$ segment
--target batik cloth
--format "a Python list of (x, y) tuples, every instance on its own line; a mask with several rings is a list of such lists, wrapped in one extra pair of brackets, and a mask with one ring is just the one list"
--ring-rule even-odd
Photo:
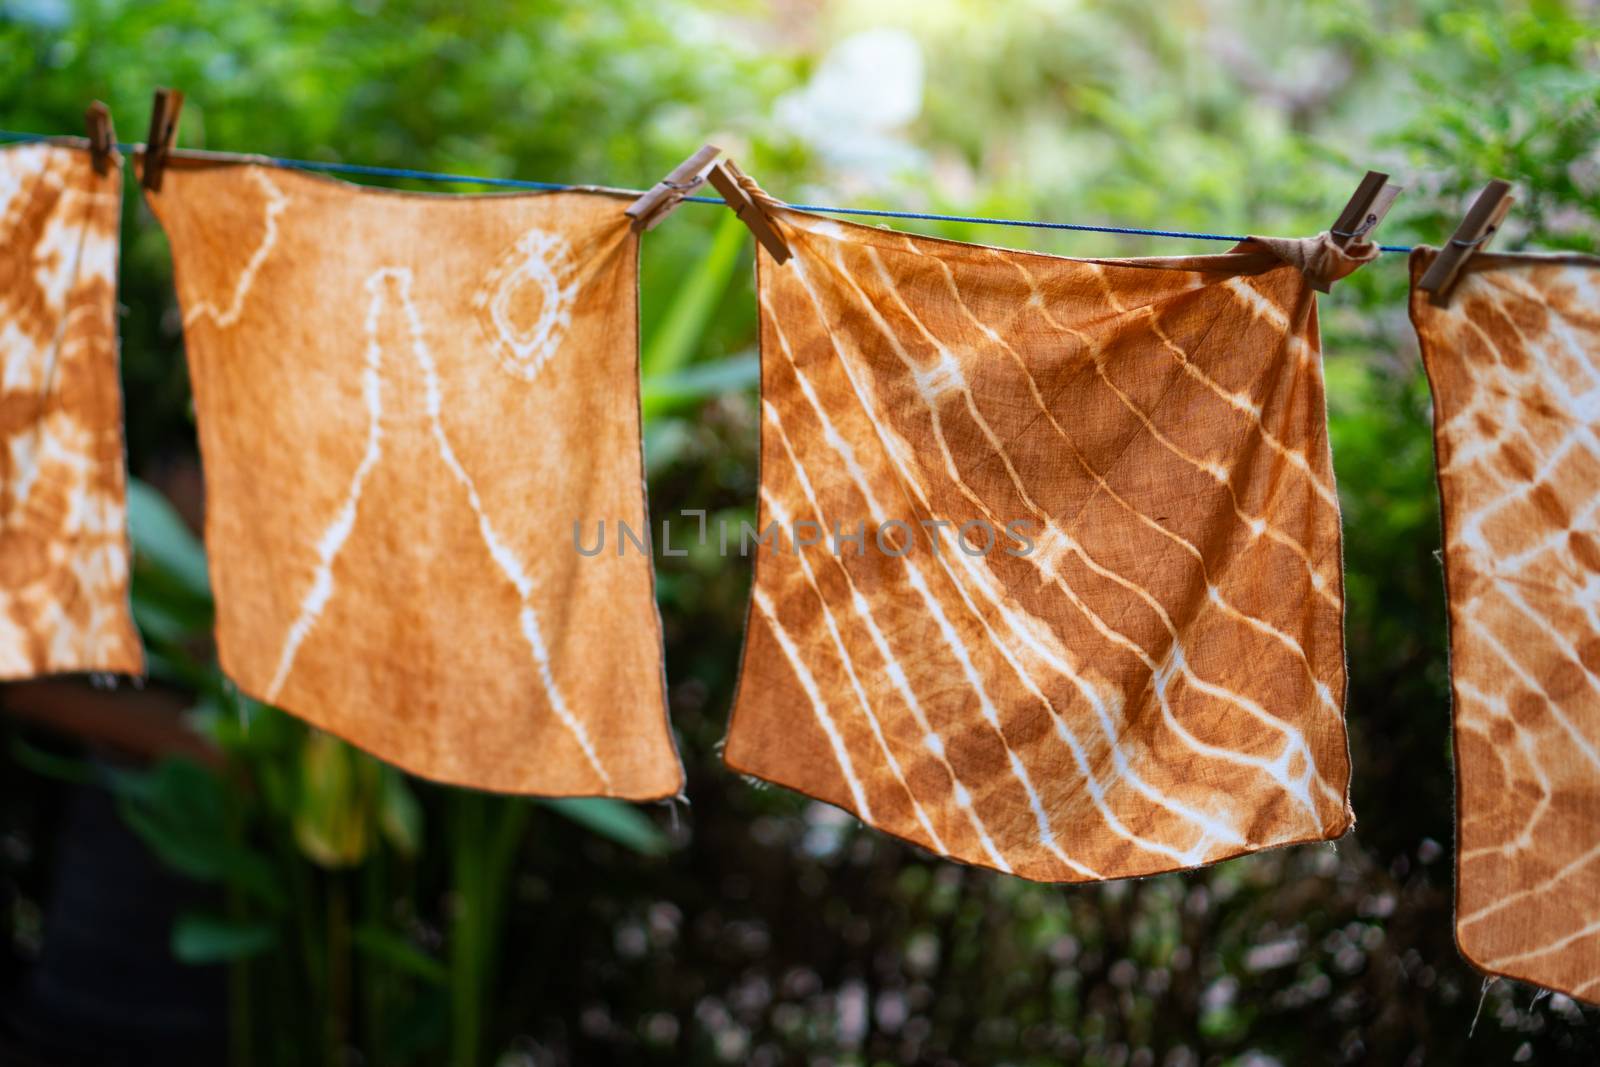
[(580, 555), (573, 527), (622, 522), (641, 532), (645, 524), (638, 385), (636, 243), (619, 197), (598, 192), (483, 197), (421, 195), (364, 188), (269, 166), (172, 160), (151, 203), (171, 239), (207, 490), (206, 538), (217, 605), (216, 634), (223, 668), (242, 688), (421, 776), (485, 789), (532, 794), (663, 798), (680, 792), (683, 776), (666, 720), (660, 627), (649, 556), (639, 552)]
[(732, 767), (844, 807), (868, 823), (944, 856), (1050, 882), (1104, 879), (1186, 868), (1276, 845), (1336, 838), (1349, 827), (1339, 510), (1329, 452), (1314, 296), (1303, 272), (1255, 243), (1224, 255), (1171, 260), (1083, 261), (974, 246), (836, 222), (773, 208), (794, 258), (759, 263), (762, 377), (761, 468), (756, 571), (742, 670), (725, 757)]
[(142, 650), (129, 608), (129, 548), (126, 530), (125, 456), (115, 314), (122, 171), (114, 155), (98, 173), (88, 149), (52, 143), (0, 148), (0, 678), (15, 679), (57, 672), (143, 673)]
[(1438, 253), (1422, 248), (1413, 253), (1411, 313), (1434, 398), (1436, 458), (1442, 503), (1457, 790), (1457, 940), (1463, 955), (1480, 968), (1600, 1003), (1600, 515), (1600, 260), (1595, 257), (1481, 254), (1470, 257), (1443, 308), (1415, 286)]

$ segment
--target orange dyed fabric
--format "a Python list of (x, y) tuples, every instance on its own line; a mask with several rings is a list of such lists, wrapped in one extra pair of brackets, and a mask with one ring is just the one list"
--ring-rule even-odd
[(952, 243), (776, 211), (794, 258), (759, 263), (763, 405), (759, 552), (742, 671), (725, 757), (731, 766), (851, 810), (865, 822), (951, 858), (1050, 882), (1113, 878), (1186, 868), (1276, 845), (1336, 838), (1349, 828), (1339, 513), (1329, 453), (1314, 296), (1303, 273), (1255, 244), (1225, 255), (1176, 260), (1080, 261)]
[(119, 160), (97, 175), (87, 149), (43, 144), (0, 149), (0, 678), (15, 679), (56, 672), (99, 671), (142, 674), (142, 651), (129, 609), (129, 548), (127, 539), (122, 411), (114, 314), (122, 180)]
[[(1465, 957), (1482, 969), (1600, 1003), (1600, 514), (1600, 260), (1592, 256), (1477, 255), (1469, 260), (1444, 309), (1413, 287), (1411, 309), (1435, 403), (1435, 439), (1442, 504), (1449, 611), (1457, 797), (1457, 941)], [(1437, 253), (1419, 248), (1411, 261), (1414, 286)]]
[(645, 524), (637, 367), (636, 243), (619, 198), (599, 193), (466, 197), (376, 191), (261, 165), (212, 165), (174, 159), (151, 203), (172, 241), (207, 487), (206, 537), (217, 602), (217, 639), (223, 668), (250, 695), (278, 705), (414, 773), (443, 781), (507, 792), (653, 799), (679, 793), (683, 776), (666, 720), (660, 636), (650, 560), (641, 553), (584, 558), (574, 550), (573, 522), (622, 521), (641, 531)]

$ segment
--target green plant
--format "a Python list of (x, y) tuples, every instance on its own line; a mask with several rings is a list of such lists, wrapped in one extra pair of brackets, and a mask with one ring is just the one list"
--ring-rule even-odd
[[(1320, 306), (1333, 442), (1344, 514), (1357, 832), (1334, 848), (1287, 849), (1183, 876), (1073, 890), (1027, 885), (929, 859), (784, 791), (752, 789), (717, 763), (746, 612), (747, 567), (709, 554), (656, 560), (674, 722), (690, 773), (692, 847), (671, 850), (639, 811), (584, 802), (540, 806), (446, 790), (405, 778), (229, 690), (211, 663), (204, 559), (156, 493), (133, 486), (137, 612), (157, 676), (196, 694), (196, 717), (224, 753), (220, 769), (163, 767), (120, 783), (124, 808), (170, 858), (218, 890), (212, 907), (181, 922), (173, 947), (189, 959), (226, 959), (234, 978), (234, 1062), (315, 1062), (357, 1051), (369, 1063), (487, 1062), (513, 1048), (538, 1062), (1136, 1063), (1595, 1061), (1594, 1012), (1502, 982), (1485, 988), (1451, 945), (1449, 711), (1428, 403), (1404, 316), (1404, 257), (1387, 256), (1342, 282)], [(10, 128), (71, 132), (91, 96), (111, 102), (126, 140), (140, 136), (152, 86), (173, 83), (190, 91), (180, 142), (198, 146), (489, 175), (647, 185), (707, 137), (726, 147), (775, 195), (829, 202), (1230, 232), (1311, 233), (1328, 225), (1366, 166), (1389, 170), (1407, 190), (1379, 235), (1388, 243), (1441, 242), (1487, 176), (1517, 180), (1522, 202), (1495, 246), (1594, 249), (1600, 241), (1600, 35), (1592, 4), (1551, 0), (1088, 1), (846, 0), (771, 8), (738, 0), (500, 0), (468, 6), (406, 0), (345, 4), (0, 0), (0, 94)], [(641, 309), (649, 491), (658, 519), (685, 507), (753, 519), (758, 418), (748, 236), (721, 208), (687, 203), (644, 243)], [(195, 452), (166, 248), (133, 194), (125, 212), (121, 290), (130, 465), (154, 479)], [(862, 29), (907, 34), (926, 58), (921, 112), (894, 131), (841, 126), (819, 142), (784, 125), (777, 100), (823, 67), (830, 44)], [(947, 236), (1083, 256), (1216, 251), (1219, 246), (950, 224), (916, 226)], [(19, 774), (0, 776), (0, 813), (31, 810), (38, 774), (86, 774), (18, 745)], [(10, 925), (18, 942), (37, 937), (37, 871), (0, 848), (0, 889), (18, 884)], [(910, 165), (880, 166), (851, 153), (874, 135), (896, 141)]]
[[(510, 869), (537, 805), (645, 856), (662, 854), (667, 840), (648, 819), (627, 805), (603, 799), (533, 802), (416, 785), (397, 770), (236, 691), (203, 654), (211, 611), (203, 548), (158, 493), (136, 480), (130, 486), (130, 530), (135, 552), (134, 609), (151, 651), (152, 677), (197, 689), (193, 721), (221, 750), (220, 768), (170, 759), (143, 773), (118, 773), (109, 780), (129, 824), (163, 861), (192, 879), (219, 887), (221, 911), (183, 915), (173, 930), (172, 951), (186, 963), (228, 963), (233, 971), (233, 1032), (236, 1061), (251, 1059), (252, 993), (261, 980), (302, 1002), (293, 1019), (306, 1030), (292, 1048), (320, 1049), (324, 1062), (341, 1062), (357, 1015), (367, 1019), (373, 1051), (403, 1063), (443, 1035), (420, 1033), (409, 1048), (381, 1024), (394, 1009), (427, 1012), (426, 1001), (448, 995), (450, 1062), (467, 1065), (483, 1062), (487, 1004), (495, 976)], [(400, 880), (425, 845), (424, 808), (418, 788), (441, 793), (451, 854), (448, 962), (440, 960), (395, 920), (420, 911)], [(358, 1007), (351, 998), (358, 987), (367, 999)]]

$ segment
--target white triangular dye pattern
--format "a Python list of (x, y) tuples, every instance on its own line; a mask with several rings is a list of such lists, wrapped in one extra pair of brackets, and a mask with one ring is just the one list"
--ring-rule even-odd
[(380, 192), (268, 167), (177, 162), (151, 200), (172, 241), (207, 480), (207, 542), (218, 607), (218, 655), (239, 686), (422, 776), (500, 791), (655, 799), (679, 793), (683, 778), (667, 726), (650, 562), (643, 554), (581, 556), (571, 541), (573, 522), (644, 525), (637, 391), (636, 247), (619, 199), (597, 194), (437, 198)]
[(121, 188), (120, 162), (97, 175), (87, 150), (51, 145), (30, 145), (0, 149), (0, 678), (23, 678), (45, 673), (95, 671), (142, 674), (142, 652), (130, 612), (122, 412), (114, 315)]
[[(1476, 255), (1443, 308), (1414, 287), (1411, 308), (1433, 394), (1449, 608), (1458, 812), (1457, 941), (1464, 954), (1480, 968), (1600, 1003), (1600, 410), (1600, 259), (1582, 256)], [(1434, 259), (1433, 250), (1418, 250), (1411, 261), (1414, 282)]]
[[(760, 267), (763, 386), (761, 527), (814, 523), (830, 536), (796, 552), (792, 536), (760, 547), (744, 665), (725, 754), (731, 766), (849, 808), (866, 822), (951, 857), (1042, 880), (1079, 881), (1185, 868), (1272, 845), (1337, 837), (1349, 827), (1338, 514), (1327, 444), (1313, 299), (1300, 274), (1265, 255), (1130, 264), (1065, 260), (918, 238), (782, 212), (794, 258)], [(970, 551), (986, 526), (998, 536), (988, 553)], [(1007, 536), (1014, 522), (1027, 532), (1032, 551)], [(838, 540), (865, 525), (864, 544)], [(880, 545), (876, 531), (907, 525)]]

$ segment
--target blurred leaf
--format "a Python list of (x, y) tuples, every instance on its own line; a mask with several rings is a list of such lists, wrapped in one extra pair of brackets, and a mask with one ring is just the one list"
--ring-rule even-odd
[(405, 857), (414, 858), (421, 852), (423, 841), (423, 810), (403, 772), (387, 764), (380, 767), (381, 779), (381, 791), (379, 805), (379, 827), (384, 837)]
[(538, 801), (559, 814), (603, 837), (645, 855), (662, 855), (670, 849), (670, 841), (651, 820), (627, 803), (609, 798), (549, 798)]
[(357, 947), (382, 962), (435, 985), (443, 986), (449, 983), (449, 972), (444, 963), (428, 955), (419, 948), (399, 935), (377, 926), (367, 925), (354, 930), (352, 938)]
[(660, 415), (691, 406), (710, 397), (756, 387), (760, 378), (759, 358), (754, 352), (710, 362), (696, 364), (671, 374), (646, 379), (643, 384), (643, 406), (647, 415)]
[(647, 421), (644, 426), (643, 441), (647, 476), (654, 476), (676, 464), (693, 441), (692, 429), (685, 418), (667, 416), (658, 416)]
[(86, 784), (95, 780), (94, 769), (84, 761), (51, 753), (28, 742), (19, 736), (12, 736), (10, 750), (12, 757), (19, 765), (44, 777), (74, 784)]
[(298, 788), (294, 797), (292, 822), (295, 841), (306, 856), (325, 868), (348, 868), (362, 862), (373, 842), (381, 765), (330, 734), (314, 730), (307, 735), (300, 755)]
[(172, 931), (171, 944), (173, 955), (181, 962), (198, 965), (221, 963), (251, 957), (272, 948), (278, 940), (278, 931), (272, 924), (258, 921), (238, 921), (209, 915), (185, 914), (177, 917)]
[(119, 809), (128, 825), (168, 866), (196, 880), (234, 885), (271, 907), (282, 909), (286, 900), (276, 872), (263, 856), (235, 840), (225, 820), (231, 802), (224, 785), (213, 773), (195, 763), (180, 759), (167, 759), (148, 772), (112, 774), (108, 780), (119, 799)]
[[(641, 359), (641, 373), (646, 380), (673, 373), (687, 364), (702, 343), (711, 319), (727, 289), (745, 243), (746, 227), (732, 212), (724, 212), (709, 247), (697, 266), (682, 276), (666, 313), (644, 344)], [(645, 417), (653, 413), (647, 400), (645, 407)]]
[(211, 593), (204, 549), (166, 499), (152, 487), (137, 478), (128, 478), (127, 499), (129, 534), (136, 555), (152, 563), (177, 580), (188, 593), (209, 599)]
[(176, 609), (170, 598), (151, 594), (146, 585), (136, 580), (131, 601), (134, 618), (141, 634), (146, 640), (168, 645), (183, 641), (195, 635), (197, 628)]

